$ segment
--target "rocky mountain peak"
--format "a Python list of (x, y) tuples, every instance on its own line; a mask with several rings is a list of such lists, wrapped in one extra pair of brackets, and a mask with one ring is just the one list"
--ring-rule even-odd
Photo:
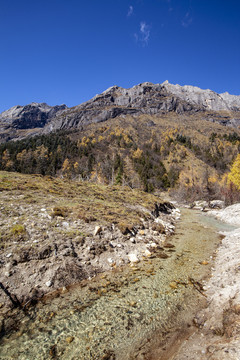
[(65, 105), (50, 106), (45, 103), (39, 103), (33, 102), (29, 104), (24, 106), (17, 105), (5, 111), (0, 114), (0, 123), (4, 124), (5, 126), (10, 127), (17, 129), (24, 129), (35, 128), (40, 127), (40, 128), (44, 127), (51, 118), (55, 117), (57, 113), (61, 112), (68, 107)]
[[(47, 133), (61, 129), (80, 128), (85, 124), (101, 122), (120, 116), (130, 115), (134, 116), (138, 116), (142, 114), (153, 115), (169, 112), (175, 112), (179, 114), (209, 111), (217, 112), (222, 110), (236, 112), (240, 112), (240, 96), (231, 95), (227, 92), (220, 94), (208, 89), (204, 90), (196, 86), (172, 84), (167, 80), (159, 84), (154, 84), (150, 82), (144, 82), (129, 88), (125, 88), (114, 85), (94, 97), (86, 102), (68, 109), (66, 105), (49, 106), (45, 103), (33, 103), (23, 106), (16, 105), (0, 114), (0, 137), (9, 139), (8, 135), (12, 130), (27, 129), (36, 129), (35, 133), (39, 133), (41, 127), (41, 132)], [(238, 126), (240, 122), (239, 116), (232, 119), (231, 125)], [(11, 134), (10, 138), (16, 137)]]
[(202, 109), (216, 111), (226, 110), (233, 111), (240, 111), (240, 96), (231, 95), (227, 92), (220, 94), (208, 89), (205, 90), (198, 87), (194, 86), (187, 85), (181, 86), (177, 84), (175, 85), (171, 84), (167, 81), (161, 84), (165, 88), (167, 92), (172, 94), (183, 100), (188, 102), (194, 105), (201, 107)]

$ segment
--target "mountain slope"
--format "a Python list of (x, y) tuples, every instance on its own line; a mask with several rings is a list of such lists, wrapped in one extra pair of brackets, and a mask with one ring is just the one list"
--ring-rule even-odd
[[(85, 103), (73, 108), (59, 107), (52, 108), (45, 104), (31, 104), (30, 108), (14, 108), (0, 115), (5, 128), (0, 146), (0, 170), (14, 171), (31, 174), (38, 174), (80, 179), (98, 183), (127, 185), (132, 188), (139, 188), (149, 192), (160, 190), (176, 189), (183, 199), (209, 198), (225, 198), (232, 202), (236, 196), (233, 188), (229, 191), (226, 180), (232, 163), (240, 152), (240, 130), (238, 126), (240, 119), (240, 111), (238, 107), (239, 97), (226, 94), (219, 95), (210, 91), (187, 86), (183, 87), (166, 82), (159, 85), (148, 83), (141, 84), (129, 89), (124, 89), (114, 86)], [(35, 115), (27, 128), (27, 119), (33, 109), (41, 115)], [(35, 123), (39, 128), (33, 127)], [(11, 139), (15, 141), (5, 141)]]
[(166, 81), (161, 84), (153, 84), (148, 82), (137, 85), (129, 89), (125, 89), (117, 86), (113, 86), (94, 98), (84, 103), (68, 109), (65, 105), (51, 107), (46, 104), (40, 104), (34, 103), (22, 107), (16, 106), (0, 114), (0, 136), (3, 142), (10, 139), (22, 138), (33, 134), (48, 133), (59, 130), (66, 129), (81, 129), (85, 124), (103, 122), (121, 116), (131, 115), (138, 116), (142, 114), (153, 115), (174, 112), (178, 114), (202, 112), (203, 117), (211, 121), (217, 121), (225, 125), (235, 126), (240, 126), (240, 96), (236, 96), (226, 93), (222, 94), (218, 94), (210, 90), (205, 90), (192, 86), (187, 86), (173, 85)]

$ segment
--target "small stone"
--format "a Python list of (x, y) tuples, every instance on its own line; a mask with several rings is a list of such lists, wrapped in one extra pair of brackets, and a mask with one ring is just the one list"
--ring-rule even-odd
[(74, 339), (74, 337), (72, 336), (70, 336), (66, 338), (66, 341), (69, 345)]
[(128, 254), (129, 261), (132, 263), (138, 263), (139, 261), (139, 260), (136, 254)]
[(95, 236), (101, 233), (102, 229), (102, 227), (100, 226), (96, 226), (94, 232), (94, 236)]
[(202, 265), (208, 265), (209, 263), (209, 262), (204, 260), (204, 261), (201, 262)]
[(157, 246), (158, 245), (154, 242), (151, 242), (150, 245), (151, 248), (156, 248)]
[(146, 249), (144, 253), (144, 254), (146, 257), (150, 257), (152, 255), (150, 251), (147, 249)]
[(134, 245), (136, 242), (134, 237), (131, 237), (130, 240)]
[(166, 253), (162, 252), (161, 251), (158, 255), (159, 258), (165, 259), (169, 257)]
[(135, 307), (137, 303), (136, 301), (130, 301), (129, 304), (130, 306)]
[(8, 258), (10, 258), (12, 255), (12, 253), (9, 253), (5, 256)]
[(51, 287), (52, 283), (52, 281), (50, 280), (45, 283), (45, 284), (47, 287)]
[(172, 282), (168, 285), (173, 289), (177, 289), (178, 287), (176, 282)]
[(176, 247), (174, 245), (170, 243), (168, 243), (164, 244), (165, 249), (166, 248), (171, 248), (169, 249)]
[(240, 313), (240, 304), (236, 304), (234, 307), (234, 312), (239, 315)]

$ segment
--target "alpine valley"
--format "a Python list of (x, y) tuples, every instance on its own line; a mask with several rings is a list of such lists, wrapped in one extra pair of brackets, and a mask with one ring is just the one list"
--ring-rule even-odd
[(161, 84), (143, 83), (128, 89), (114, 86), (84, 103), (69, 109), (66, 105), (50, 106), (45, 103), (33, 103), (23, 106), (18, 105), (0, 114), (0, 358), (4, 360), (12, 359), (109, 360), (154, 360), (158, 359), (191, 360), (227, 360), (240, 358), (239, 331), (240, 296), (239, 272), (240, 236), (240, 203), (240, 96), (221, 94), (191, 86), (173, 85), (166, 81)]
[(3, 170), (54, 176), (58, 175), (108, 184), (121, 184), (147, 191), (174, 189), (182, 198), (227, 197), (226, 188), (223, 190), (227, 174), (240, 149), (240, 97), (226, 93), (218, 94), (210, 90), (203, 90), (197, 87), (173, 85), (166, 81), (161, 84), (143, 83), (128, 89), (114, 86), (84, 103), (69, 109), (66, 105), (50, 106), (44, 103), (33, 103), (23, 106), (15, 106), (0, 114), (0, 169)]

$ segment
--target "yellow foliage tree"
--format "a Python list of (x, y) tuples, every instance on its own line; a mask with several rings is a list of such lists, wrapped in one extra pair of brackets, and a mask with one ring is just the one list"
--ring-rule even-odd
[(133, 152), (133, 158), (138, 159), (140, 159), (142, 157), (143, 151), (138, 148), (137, 149), (137, 150)]
[(229, 174), (228, 175), (228, 181), (229, 183), (233, 183), (237, 188), (239, 191), (240, 189), (240, 154), (238, 154), (232, 166)]
[(71, 169), (72, 167), (70, 163), (68, 158), (66, 158), (63, 163), (62, 168), (62, 170), (61, 168), (63, 174), (67, 176), (69, 179), (71, 176)]

